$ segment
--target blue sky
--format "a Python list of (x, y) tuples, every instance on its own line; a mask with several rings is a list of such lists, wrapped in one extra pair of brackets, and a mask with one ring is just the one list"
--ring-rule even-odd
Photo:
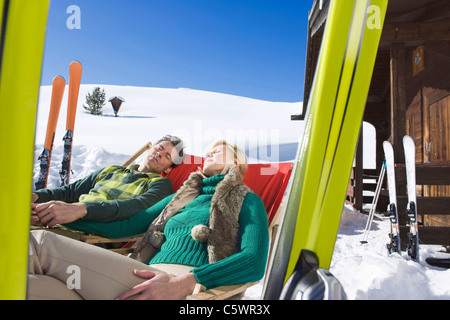
[[(49, 85), (55, 75), (63, 75), (68, 82), (68, 67), (71, 61), (78, 60), (83, 64), (82, 84), (104, 84), (170, 88), (181, 87), (225, 93), (272, 101), (298, 102), (303, 100), (303, 89), (308, 11), (312, 8), (313, 0), (96, 0), (52, 0), (50, 7), (42, 79), (42, 85)], [(67, 13), (67, 8), (73, 4), (80, 8), (80, 29), (69, 29), (66, 21), (72, 17), (72, 12)]]

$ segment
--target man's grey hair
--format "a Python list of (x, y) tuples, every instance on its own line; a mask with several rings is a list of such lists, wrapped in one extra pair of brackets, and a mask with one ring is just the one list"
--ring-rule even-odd
[(179, 137), (171, 135), (165, 135), (155, 143), (155, 145), (161, 142), (166, 141), (170, 142), (174, 147), (177, 153), (176, 157), (172, 159), (172, 167), (175, 167), (181, 164), (185, 158), (184, 149), (185, 148), (184, 143)]

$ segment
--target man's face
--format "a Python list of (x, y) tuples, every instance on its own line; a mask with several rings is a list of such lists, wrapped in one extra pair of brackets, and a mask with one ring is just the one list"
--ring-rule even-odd
[(142, 170), (139, 171), (146, 172), (161, 173), (163, 172), (168, 173), (171, 171), (173, 162), (173, 157), (175, 157), (176, 150), (175, 149), (171, 142), (163, 141), (149, 148), (146, 152), (144, 156), (143, 162), (141, 166)]

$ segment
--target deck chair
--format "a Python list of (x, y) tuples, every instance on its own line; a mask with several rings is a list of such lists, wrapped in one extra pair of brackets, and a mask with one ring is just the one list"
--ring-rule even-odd
[[(268, 217), (270, 238), (273, 240), (276, 233), (283, 200), (290, 178), (292, 170), (292, 163), (287, 162), (285, 163), (249, 164), (247, 172), (245, 176), (244, 183), (252, 189), (263, 201)], [(201, 285), (196, 286), (194, 292), (186, 298), (189, 300), (223, 300), (244, 292), (248, 288), (259, 282), (224, 286), (205, 291)], [(191, 173), (197, 170), (204, 163), (204, 158), (187, 154), (183, 163), (176, 167), (168, 174), (162, 174), (171, 180), (174, 193), (178, 190)], [(124, 254), (130, 253), (140, 240), (141, 236), (119, 239), (111, 239), (95, 235), (83, 235), (80, 240), (95, 245), (118, 242), (125, 243), (120, 249), (110, 249), (113, 251)], [(151, 145), (150, 141), (140, 149), (122, 165), (128, 166), (140, 156)], [(271, 246), (269, 253), (273, 250)]]
[[(269, 227), (269, 233), (272, 245), (278, 228), (278, 224), (282, 208), (282, 204), (285, 197), (285, 192), (289, 182), (292, 170), (292, 163), (287, 162), (285, 163), (259, 164), (249, 164), (247, 172), (244, 179), (244, 183), (252, 189), (263, 201), (268, 215)], [(253, 283), (239, 284), (219, 287), (208, 290), (204, 290), (204, 286), (197, 285), (192, 294), (187, 296), (187, 300), (224, 300), (244, 293), (250, 287), (259, 283), (258, 281)], [(269, 247), (269, 259), (271, 254), (273, 246)]]
[[(283, 163), (249, 164), (247, 172), (244, 179), (244, 183), (252, 189), (262, 200), (268, 215), (270, 237), (273, 241), (278, 228), (278, 222), (281, 210), (281, 206), (287, 186), (289, 182), (292, 170), (292, 162)], [(257, 284), (259, 282), (224, 286), (205, 291), (203, 286), (197, 285), (193, 293), (186, 298), (189, 300), (223, 300), (245, 292), (247, 288)], [(203, 164), (204, 158), (190, 155), (186, 155), (185, 161), (177, 167), (172, 170), (167, 176), (172, 182), (174, 193), (180, 188), (184, 181), (188, 178), (190, 173), (195, 171)], [(269, 255), (272, 250), (271, 246), (269, 250)]]

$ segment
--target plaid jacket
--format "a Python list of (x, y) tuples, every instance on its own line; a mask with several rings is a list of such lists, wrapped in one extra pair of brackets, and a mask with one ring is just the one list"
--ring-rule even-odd
[(125, 219), (142, 210), (146, 209), (167, 196), (173, 193), (172, 185), (169, 179), (153, 173), (142, 173), (135, 171), (139, 165), (133, 165), (126, 168), (119, 166), (109, 166), (93, 173), (84, 178), (73, 183), (59, 188), (51, 189), (42, 189), (35, 192), (39, 197), (38, 202), (46, 202), (52, 200), (58, 200), (70, 203), (79, 202), (85, 203), (87, 210), (87, 215), (82, 219), (93, 221), (107, 222)]

